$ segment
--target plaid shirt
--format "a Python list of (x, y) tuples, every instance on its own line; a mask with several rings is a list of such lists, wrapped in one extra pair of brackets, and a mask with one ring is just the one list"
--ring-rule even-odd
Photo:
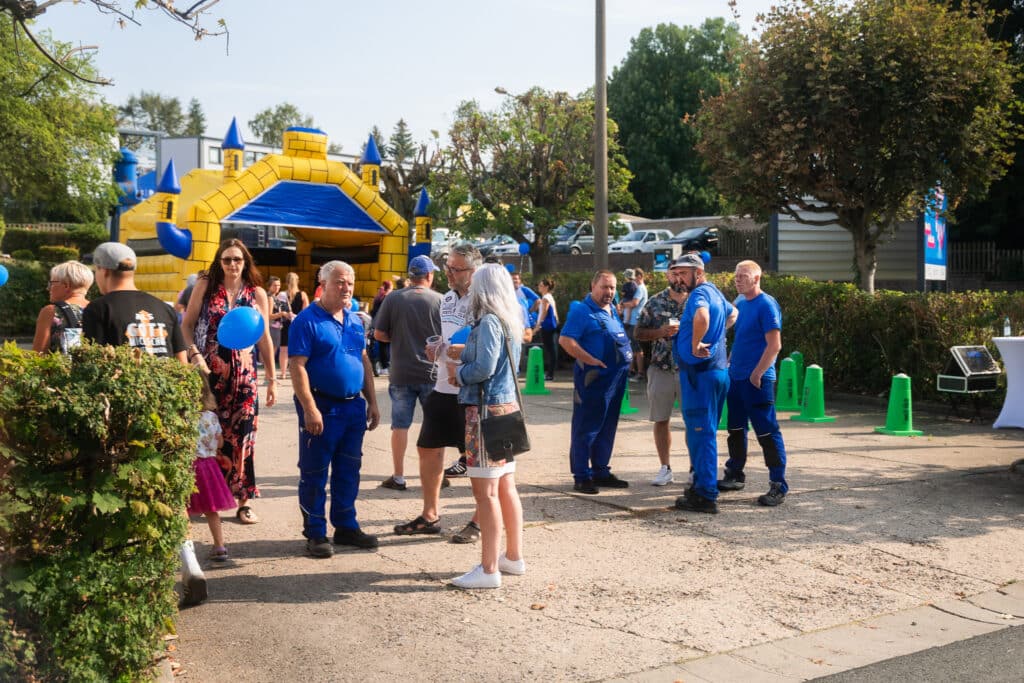
[[(670, 318), (681, 319), (686, 300), (677, 303), (671, 298), (669, 289), (665, 289), (649, 299), (639, 315), (637, 328), (657, 329), (667, 325)], [(673, 338), (660, 338), (652, 341), (652, 350), (649, 364), (667, 371), (678, 372), (678, 367), (673, 357), (672, 346)]]

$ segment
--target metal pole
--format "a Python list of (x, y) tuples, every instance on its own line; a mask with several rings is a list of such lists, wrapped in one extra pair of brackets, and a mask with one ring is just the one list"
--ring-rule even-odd
[(597, 270), (608, 267), (607, 143), (607, 87), (605, 53), (605, 0), (596, 0), (595, 63), (595, 125), (594, 170), (595, 187), (594, 198), (594, 265)]

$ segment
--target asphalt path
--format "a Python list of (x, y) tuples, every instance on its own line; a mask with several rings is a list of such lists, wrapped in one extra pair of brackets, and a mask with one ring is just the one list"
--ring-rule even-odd
[(921, 681), (1014, 683), (1024, 682), (1024, 626), (1017, 626), (884, 661), (814, 680), (827, 683), (888, 683), (892, 681)]

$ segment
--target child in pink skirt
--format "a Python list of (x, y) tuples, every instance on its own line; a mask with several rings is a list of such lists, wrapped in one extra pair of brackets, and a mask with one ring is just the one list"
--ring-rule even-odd
[(219, 420), (216, 413), (217, 403), (209, 384), (209, 371), (200, 355), (197, 364), (201, 373), (203, 381), (202, 403), (203, 407), (199, 421), (199, 434), (193, 466), (197, 490), (192, 495), (188, 505), (189, 515), (203, 514), (206, 518), (213, 538), (214, 547), (210, 555), (210, 560), (214, 562), (225, 562), (228, 558), (228, 553), (223, 540), (223, 535), (219, 511), (233, 509), (237, 504), (225, 480), (224, 475), (215, 457), (223, 439)]

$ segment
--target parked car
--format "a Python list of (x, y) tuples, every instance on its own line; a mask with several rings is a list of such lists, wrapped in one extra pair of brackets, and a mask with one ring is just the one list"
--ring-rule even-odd
[(436, 227), (432, 230), (431, 241), (431, 258), (442, 265), (445, 263), (450, 252), (451, 246), (456, 242), (461, 239), (461, 234), (456, 231), (451, 231), (447, 228), (442, 228)]
[(673, 238), (670, 230), (657, 229), (655, 230), (639, 230), (631, 232), (609, 246), (608, 253), (653, 253), (655, 243)]
[(561, 253), (567, 253), (576, 255), (593, 253), (594, 231), (592, 224), (584, 221), (570, 221), (556, 229), (556, 233), (562, 229), (561, 233), (566, 236), (551, 244), (550, 253), (556, 254)]
[(669, 239), (654, 245), (656, 249), (666, 248), (676, 245), (680, 245), (683, 251), (701, 251), (705, 250), (712, 254), (717, 254), (719, 233), (717, 227), (707, 226), (699, 226), (686, 229)]
[(507, 246), (511, 245), (518, 254), (518, 243), (511, 237), (507, 235), (499, 235), (496, 237), (476, 245), (482, 256), (487, 256), (492, 254), (495, 248), (503, 246)]

